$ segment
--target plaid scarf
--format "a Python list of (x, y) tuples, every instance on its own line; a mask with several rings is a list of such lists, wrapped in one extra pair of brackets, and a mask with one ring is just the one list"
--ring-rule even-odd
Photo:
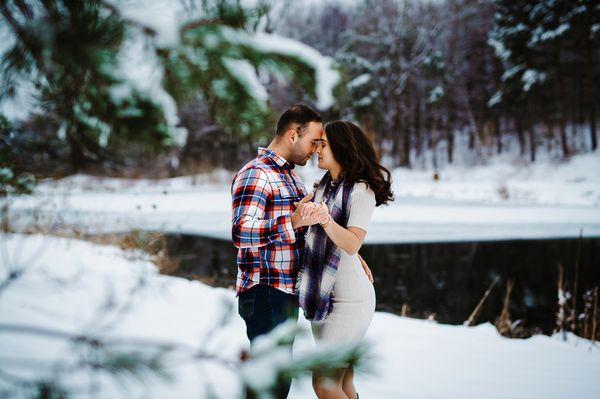
[[(325, 319), (333, 309), (333, 293), (337, 270), (341, 255), (341, 251), (328, 237), (322, 226), (318, 224), (309, 227), (305, 237), (304, 261), (300, 268), (296, 287), (300, 305), (304, 310), (305, 318), (312, 321), (320, 321)], [(350, 210), (349, 198), (354, 185), (345, 184), (343, 180), (338, 183), (332, 181), (328, 171), (315, 189), (314, 203), (325, 202), (329, 209), (332, 219), (342, 227), (346, 227)]]

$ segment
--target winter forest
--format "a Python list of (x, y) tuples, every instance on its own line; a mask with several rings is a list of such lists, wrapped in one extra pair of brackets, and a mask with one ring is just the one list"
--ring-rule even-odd
[[(355, 385), (343, 392), (349, 398), (410, 398), (584, 399), (600, 397), (600, 173), (599, 127), (600, 107), (600, 1), (585, 0), (0, 0), (0, 398), (276, 398), (281, 381), (292, 379), (288, 399), (331, 397), (314, 387), (313, 375), (328, 375), (350, 364)], [(372, 143), (378, 160), (388, 170), (393, 201), (375, 208), (358, 253), (369, 269), (376, 300), (372, 322), (361, 342), (319, 347), (306, 312), (250, 342), (236, 285), (242, 268), (235, 238), (234, 178), (241, 167), (273, 142), (278, 117), (293, 104), (305, 104), (317, 110), (325, 123), (343, 119), (357, 124)], [(292, 168), (308, 189), (325, 174), (317, 155)]]
[[(121, 173), (133, 164), (144, 170), (158, 163), (175, 174), (215, 165), (235, 170), (257, 144), (270, 140), (274, 118), (286, 105), (302, 101), (313, 105), (319, 100), (311, 83), (334, 86), (334, 99), (325, 113), (328, 119), (349, 118), (363, 124), (389, 166), (437, 168), (461, 158), (472, 164), (482, 163), (490, 154), (513, 150), (532, 163), (540, 151), (564, 159), (596, 149), (600, 58), (600, 11), (595, 1), (357, 1), (300, 3), (291, 1), (260, 1), (249, 10), (182, 0), (179, 4), (187, 13), (204, 12), (223, 25), (183, 26), (184, 40), (176, 49), (168, 47), (171, 33), (160, 19), (146, 17), (134, 0), (122, 13), (111, 12), (107, 18), (85, 13), (73, 27), (68, 20), (54, 19), (47, 28), (56, 29), (61, 40), (45, 42), (33, 26), (23, 24), (28, 18), (27, 8), (4, 5), (3, 35), (18, 34), (19, 42), (6, 54), (3, 102), (18, 98), (2, 107), (4, 130), (15, 129), (21, 133), (3, 141), (3, 148), (11, 148), (12, 164), (21, 171), (35, 164), (36, 172), (65, 174), (91, 167)], [(330, 58), (339, 72), (335, 83), (311, 69), (305, 53), (269, 54), (252, 46), (221, 35), (214, 47), (205, 42), (209, 32), (221, 27), (244, 28), (244, 32), (264, 32), (298, 40)], [(144, 85), (160, 85), (159, 69), (163, 69), (165, 93), (134, 91), (123, 95), (137, 80), (150, 79)], [(27, 123), (11, 126), (6, 117), (34, 110)], [(43, 101), (32, 107), (33, 88), (40, 88)], [(99, 86), (84, 94), (72, 89), (87, 86), (92, 82)], [(93, 19), (104, 24), (92, 32), (86, 28)], [(99, 2), (106, 13), (115, 9), (110, 2)], [(149, 66), (139, 69), (144, 59), (153, 60), (155, 71)], [(42, 45), (53, 55), (44, 59)], [(119, 75), (119, 68), (133, 69)], [(85, 64), (75, 66), (73, 57)], [(31, 18), (42, 17), (31, 10)], [(196, 68), (204, 63), (210, 68)]]

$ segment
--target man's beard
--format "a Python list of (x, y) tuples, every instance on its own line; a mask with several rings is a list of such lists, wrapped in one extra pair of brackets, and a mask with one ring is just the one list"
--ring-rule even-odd
[(297, 165), (303, 166), (307, 163), (311, 156), (312, 155), (294, 154), (294, 156), (288, 161), (291, 163)]

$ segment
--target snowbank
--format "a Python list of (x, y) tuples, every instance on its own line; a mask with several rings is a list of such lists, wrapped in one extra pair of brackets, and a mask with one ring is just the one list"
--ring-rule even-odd
[[(0, 296), (0, 324), (6, 323), (50, 328), (73, 333), (97, 333), (104, 337), (128, 337), (202, 348), (225, 359), (235, 359), (241, 349), (248, 347), (243, 322), (237, 315), (234, 292), (159, 274), (144, 254), (74, 240), (44, 236), (11, 235), (0, 239), (4, 255), (0, 263), (0, 281), (4, 281), (10, 266), (25, 269), (24, 274), (3, 290)], [(500, 336), (491, 324), (469, 327), (444, 325), (377, 312), (366, 337), (372, 346), (370, 368), (359, 370), (356, 379), (361, 397), (386, 398), (499, 398), (597, 398), (600, 393), (597, 377), (600, 372), (600, 346), (591, 347), (590, 342), (570, 336), (566, 343), (556, 337), (536, 336), (525, 340), (507, 339)], [(214, 363), (191, 364), (176, 359), (167, 363), (174, 381), (147, 378), (143, 382), (127, 379), (122, 387), (104, 376), (97, 378), (102, 390), (99, 397), (189, 398), (207, 397), (207, 383), (218, 398), (233, 398), (240, 392), (236, 372)], [(0, 368), (18, 376), (51, 376), (47, 362), (75, 358), (75, 350), (62, 339), (41, 338), (35, 335), (9, 333), (0, 328)], [(303, 379), (294, 381), (290, 399), (314, 397), (310, 381)], [(64, 382), (78, 386), (89, 386), (88, 376), (80, 370), (68, 374)], [(295, 354), (308, 350), (314, 345), (311, 336), (301, 336), (296, 339)], [(223, 327), (215, 328), (222, 316), (228, 316)], [(5, 379), (0, 379), (0, 391), (9, 388)], [(94, 396), (84, 391), (76, 397)], [(300, 325), (307, 328), (307, 321), (301, 318)]]

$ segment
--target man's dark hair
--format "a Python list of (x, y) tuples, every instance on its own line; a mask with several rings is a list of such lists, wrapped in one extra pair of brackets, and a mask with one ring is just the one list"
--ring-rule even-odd
[(303, 104), (296, 104), (286, 110), (279, 118), (277, 124), (276, 133), (276, 137), (280, 137), (289, 129), (291, 124), (299, 124), (299, 135), (301, 135), (301, 131), (311, 122), (316, 122), (323, 123), (322, 117), (313, 109)]

